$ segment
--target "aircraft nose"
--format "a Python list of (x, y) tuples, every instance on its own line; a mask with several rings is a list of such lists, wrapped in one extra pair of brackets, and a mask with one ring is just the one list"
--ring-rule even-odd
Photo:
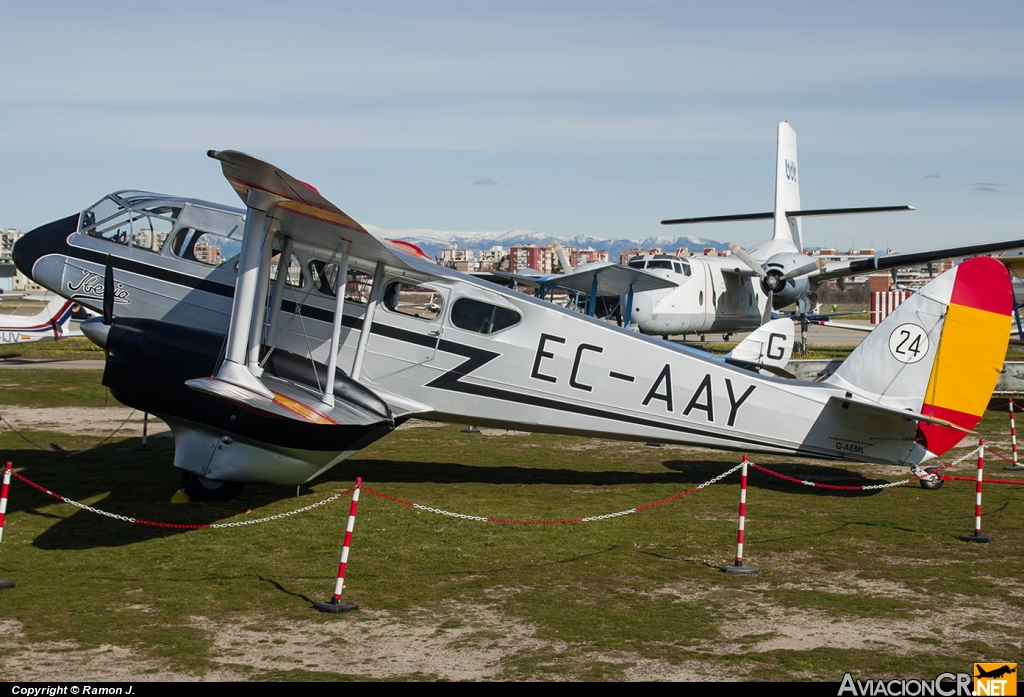
[(37, 261), (48, 254), (64, 254), (68, 248), (67, 238), (78, 229), (79, 213), (75, 214), (39, 227), (23, 235), (15, 244), (12, 251), (12, 258), (17, 268), (28, 277), (34, 280), (33, 271)]

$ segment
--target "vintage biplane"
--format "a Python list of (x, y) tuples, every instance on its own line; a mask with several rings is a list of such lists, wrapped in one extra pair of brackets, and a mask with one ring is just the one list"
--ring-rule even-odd
[(787, 347), (766, 333), (762, 349), (728, 361), (625, 329), (435, 264), (412, 247), (378, 240), (315, 189), (264, 161), (233, 151), (211, 151), (246, 210), (144, 192), (113, 193), (85, 211), (40, 227), (24, 236), (14, 248), (15, 263), (37, 282), (104, 313), (82, 325), (88, 336), (108, 350), (103, 381), (121, 402), (163, 417), (175, 434), (175, 465), (193, 498), (230, 498), (247, 482), (305, 483), (412, 417), (591, 437), (690, 444), (716, 448), (916, 467), (952, 448), (981, 417), (1001, 369), (1013, 299), (1006, 267), (991, 258), (970, 259), (937, 278), (894, 311), (824, 382), (806, 383), (762, 374), (759, 356), (775, 356)]

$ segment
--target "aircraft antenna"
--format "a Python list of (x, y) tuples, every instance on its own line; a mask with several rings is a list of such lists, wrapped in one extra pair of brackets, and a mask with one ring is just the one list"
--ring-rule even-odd
[(698, 217), (715, 203), (740, 181), (744, 178), (768, 155), (772, 152), (774, 148), (769, 148), (747, 171), (734, 181), (724, 190), (696, 214), (690, 217)]

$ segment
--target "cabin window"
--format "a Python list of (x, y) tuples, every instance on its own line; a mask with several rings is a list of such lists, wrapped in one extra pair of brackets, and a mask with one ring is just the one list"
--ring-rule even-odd
[(437, 291), (432, 289), (399, 282), (395, 282), (386, 287), (384, 304), (390, 311), (426, 320), (435, 320), (440, 316), (443, 304), (443, 296)]
[(176, 234), (173, 240), (171, 250), (174, 255), (186, 260), (198, 262), (211, 266), (217, 266), (237, 256), (241, 250), (241, 241), (193, 228), (182, 228)]
[(458, 328), (483, 334), (492, 334), (513, 326), (519, 323), (522, 318), (518, 311), (469, 298), (460, 298), (453, 303), (450, 318), (451, 323)]
[[(345, 300), (365, 305), (368, 301), (370, 292), (372, 288), (373, 275), (349, 268), (348, 270), (345, 291)], [(334, 288), (338, 268), (336, 264), (324, 262), (319, 260), (312, 260), (309, 264), (309, 271), (315, 288), (321, 293), (331, 297), (335, 296)]]
[[(302, 273), (300, 261), (294, 254), (291, 254), (286, 274), (286, 284), (296, 288), (300, 288), (304, 286), (304, 276)], [(275, 250), (271, 263), (269, 275), (270, 280), (276, 281), (278, 272), (278, 266), (281, 256), (280, 251)]]
[(698, 301), (700, 306), (703, 306), (703, 299), (704, 301), (703, 291), (699, 291)]

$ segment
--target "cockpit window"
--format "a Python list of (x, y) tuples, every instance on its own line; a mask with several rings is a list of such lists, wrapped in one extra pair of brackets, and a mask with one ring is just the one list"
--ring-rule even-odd
[(628, 266), (632, 268), (643, 269), (645, 266), (645, 260), (641, 259), (635, 259), (628, 262)]
[(157, 205), (146, 208), (127, 208), (112, 198), (106, 197), (83, 214), (81, 224), (82, 231), (90, 236), (148, 251), (160, 252), (173, 228), (175, 219), (180, 212), (181, 208), (165, 205)]
[(692, 271), (689, 263), (685, 262), (681, 262), (682, 273), (686, 276), (691, 276)]
[(521, 321), (520, 313), (512, 309), (505, 308), (469, 298), (460, 298), (453, 303), (450, 317), (451, 323), (458, 328), (483, 334), (492, 334), (515, 325)]
[(665, 269), (672, 270), (672, 262), (668, 260), (659, 260), (650, 260), (647, 265), (647, 269)]

